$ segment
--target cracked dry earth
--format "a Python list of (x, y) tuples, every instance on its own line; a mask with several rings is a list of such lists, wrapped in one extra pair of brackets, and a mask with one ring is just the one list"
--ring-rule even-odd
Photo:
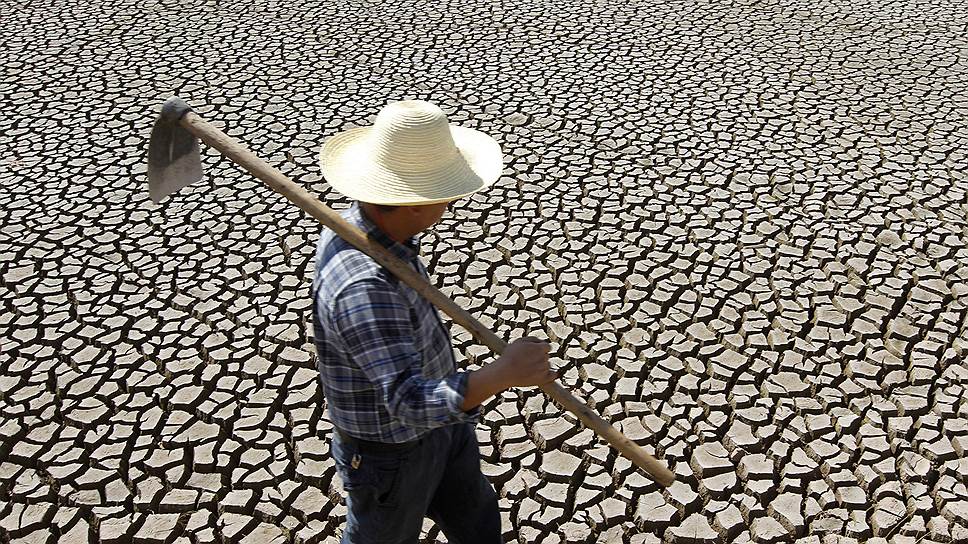
[[(421, 98), (441, 104), (452, 121), (494, 134), (507, 152), (506, 175), (493, 190), (466, 200), (425, 240), (424, 255), (437, 284), (506, 338), (545, 333), (553, 342), (563, 382), (622, 430), (670, 463), (680, 480), (662, 490), (534, 390), (510, 391), (488, 402), (478, 429), (485, 470), (498, 491), (507, 541), (615, 543), (692, 542), (968, 541), (968, 322), (968, 88), (968, 10), (963, 2), (812, 1), (448, 2), (298, 3), (50, 0), (0, 5), (0, 182), (0, 542), (336, 542), (345, 512), (327, 443), (331, 432), (317, 384), (308, 297), (317, 224), (240, 170), (206, 150), (207, 179), (156, 206), (148, 200), (144, 161), (150, 125), (161, 101), (175, 92), (335, 208), (346, 205), (320, 178), (315, 156), (325, 136), (369, 122), (390, 99)], [(459, 359), (472, 367), (492, 358), (455, 327)], [(429, 542), (446, 540), (428, 521), (422, 538)]]

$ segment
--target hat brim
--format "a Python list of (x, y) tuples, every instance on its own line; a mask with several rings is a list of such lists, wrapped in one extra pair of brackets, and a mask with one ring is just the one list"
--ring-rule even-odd
[(500, 176), (503, 169), (503, 155), (499, 144), (491, 137), (477, 130), (451, 125), (450, 130), (458, 152), (454, 158), (435, 171), (416, 173), (390, 170), (374, 161), (370, 137), (374, 127), (363, 127), (349, 130), (333, 136), (326, 141), (320, 152), (320, 162), (323, 175), (332, 188), (351, 199), (375, 204), (394, 205), (425, 205), (452, 201), (472, 194), (492, 185)]

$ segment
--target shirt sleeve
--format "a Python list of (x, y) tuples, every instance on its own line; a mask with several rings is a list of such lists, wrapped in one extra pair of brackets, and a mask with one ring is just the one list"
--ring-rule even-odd
[(461, 410), (467, 385), (468, 373), (457, 372), (441, 379), (427, 379), (422, 376), (422, 356), (415, 346), (415, 335), (409, 306), (394, 287), (379, 278), (368, 278), (355, 282), (343, 289), (334, 302), (332, 317), (336, 332), (341, 336), (349, 355), (376, 388), (387, 408), (389, 414), (408, 426), (428, 429), (464, 421), (473, 421), (479, 413), (476, 409), (468, 412)]

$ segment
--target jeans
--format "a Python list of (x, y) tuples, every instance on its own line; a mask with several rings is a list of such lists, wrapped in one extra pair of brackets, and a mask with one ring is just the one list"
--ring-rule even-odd
[(446, 536), (450, 544), (500, 544), (502, 532), (496, 494), (488, 479), (481, 473), (478, 444), (472, 423), (462, 423), (435, 429), (424, 435), (416, 445), (404, 452), (375, 452), (365, 451), (333, 434), (332, 453), (346, 493), (347, 521), (342, 537), (342, 544), (399, 543), (417, 543), (425, 515), (434, 520)]

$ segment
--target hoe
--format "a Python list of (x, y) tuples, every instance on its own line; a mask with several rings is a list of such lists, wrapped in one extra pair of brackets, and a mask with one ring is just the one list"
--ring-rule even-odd
[[(427, 281), (414, 270), (364, 234), (306, 190), (266, 163), (242, 145), (201, 118), (181, 99), (173, 97), (166, 101), (151, 133), (148, 154), (148, 172), (150, 196), (156, 203), (182, 188), (202, 179), (203, 175), (198, 140), (200, 139), (239, 165), (348, 242), (371, 257), (466, 329), (480, 342), (500, 355), (508, 344)], [(602, 418), (590, 408), (555, 381), (539, 387), (558, 404), (572, 413), (586, 426), (594, 431), (662, 486), (669, 486), (676, 478), (668, 468)]]

